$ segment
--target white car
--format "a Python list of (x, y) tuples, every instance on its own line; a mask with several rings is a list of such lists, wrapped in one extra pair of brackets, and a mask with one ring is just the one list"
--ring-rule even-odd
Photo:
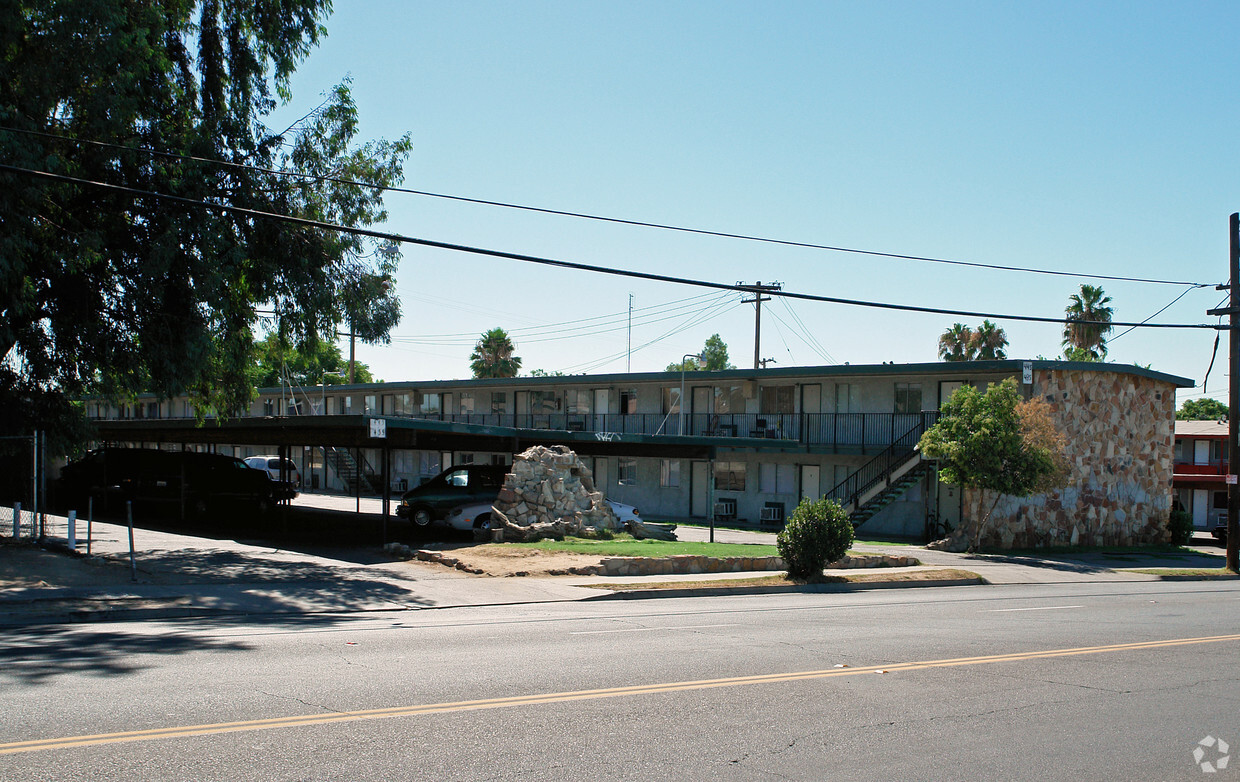
[(640, 515), (638, 509), (634, 506), (610, 500), (606, 500), (617, 517), (622, 526), (629, 521), (640, 521)]
[[(266, 472), (271, 480), (277, 482), (281, 481), (281, 458), (275, 455), (261, 455), (248, 457), (243, 460), (248, 467)], [(284, 459), (284, 478), (287, 482), (287, 489), (284, 496), (277, 499), (291, 499), (297, 497), (302, 484), (300, 473), (293, 462), (288, 459)]]

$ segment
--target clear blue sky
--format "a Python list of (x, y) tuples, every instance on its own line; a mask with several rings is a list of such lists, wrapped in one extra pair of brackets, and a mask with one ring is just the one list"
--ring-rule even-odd
[[(366, 137), (413, 136), (405, 186), (434, 192), (820, 244), (1046, 269), (1216, 283), (1227, 277), (1227, 217), (1240, 208), (1237, 156), (1240, 14), (1233, 3), (495, 3), (339, 2), (325, 42), (297, 71), (290, 115), (302, 113), (349, 73)], [(408, 247), (397, 276), (405, 314), (392, 346), (359, 348), (359, 357), (386, 381), (469, 377), (468, 356), (477, 334), (496, 325), (512, 331), (526, 369), (611, 372), (626, 370), (626, 311), (634, 294), (633, 371), (659, 370), (720, 332), (737, 367), (753, 364), (753, 306), (693, 289)], [(848, 298), (1057, 317), (1084, 279), (979, 270), (695, 236), (394, 194), (387, 197), (392, 231), (437, 240), (568, 260), (728, 282), (778, 280), (789, 290)], [(782, 366), (936, 361), (936, 337), (958, 318), (824, 304), (771, 302), (763, 308), (762, 353)], [(1113, 341), (1110, 357), (1202, 381), (1216, 332), (1138, 330)], [(1184, 287), (1103, 281), (1119, 321), (1144, 320), (1184, 291)], [(1060, 354), (1060, 327), (1003, 320), (1013, 359)], [(1223, 295), (1210, 288), (1191, 292), (1155, 320), (1201, 324)], [(1225, 391), (1225, 340), (1208, 389), (1213, 397)], [(820, 343), (816, 350), (801, 337), (798, 317)]]

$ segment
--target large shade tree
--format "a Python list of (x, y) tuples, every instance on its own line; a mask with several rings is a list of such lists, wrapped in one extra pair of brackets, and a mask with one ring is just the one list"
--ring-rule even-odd
[(290, 99), (290, 76), (324, 35), (331, 0), (192, 0), (135, 4), (129, 0), (44, 1), (0, 3), (0, 164), (0, 251), (0, 395), (35, 408), (31, 393), (63, 400), (86, 392), (121, 398), (146, 390), (165, 397), (189, 391), (198, 406), (225, 415), (243, 408), (253, 392), (247, 375), (254, 362), (256, 320), (267, 310), (292, 342), (332, 339), (349, 312), (369, 312), (347, 295), (361, 279), (390, 277), (398, 258), (396, 248), (349, 233), (310, 228), (214, 207), (232, 207), (360, 227), (383, 222), (382, 186), (400, 182), (409, 139), (356, 144), (357, 115), (347, 82), (330, 91), (318, 108), (285, 130), (267, 128), (273, 110)]
[(515, 346), (506, 331), (499, 326), (484, 332), (477, 342), (471, 355), (471, 369), (475, 378), (504, 378), (518, 376), (523, 359), (514, 355)]
[(1065, 323), (1063, 334), (1064, 357), (1069, 360), (1086, 361), (1104, 361), (1107, 354), (1106, 337), (1113, 329), (1111, 323), (1114, 308), (1109, 306), (1111, 299), (1100, 286), (1082, 284), (1079, 292), (1070, 296), (1069, 304), (1065, 309)]

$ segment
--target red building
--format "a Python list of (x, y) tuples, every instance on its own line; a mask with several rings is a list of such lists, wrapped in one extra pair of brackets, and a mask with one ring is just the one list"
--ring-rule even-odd
[(1228, 488), (1225, 479), (1229, 472), (1228, 447), (1228, 421), (1175, 421), (1175, 436), (1173, 487), (1177, 504), (1192, 514), (1195, 529), (1213, 532), (1227, 523)]

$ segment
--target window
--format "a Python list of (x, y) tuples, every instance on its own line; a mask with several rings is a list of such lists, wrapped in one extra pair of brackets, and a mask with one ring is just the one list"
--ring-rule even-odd
[(746, 462), (716, 461), (714, 469), (715, 490), (724, 491), (745, 491)]
[(265, 398), (263, 401), (263, 416), (275, 416), (275, 400), (271, 398)]
[(922, 412), (922, 394), (921, 383), (895, 383), (895, 402), (894, 413), (901, 414), (918, 413)]
[(743, 414), (745, 410), (745, 401), (742, 386), (720, 386), (714, 388), (714, 413), (719, 414)]
[(505, 392), (492, 392), (491, 397), (491, 412), (495, 414), (503, 414), (507, 412), (507, 398)]
[(634, 389), (620, 390), (620, 400), (619, 413), (622, 415), (632, 415), (637, 413), (637, 395)]
[(628, 458), (619, 458), (617, 462), (617, 482), (621, 485), (637, 485), (637, 460)]
[(1174, 461), (1178, 463), (1183, 463), (1187, 461), (1184, 456), (1184, 442), (1181, 438), (1174, 441)]
[(438, 416), (442, 411), (442, 396), (438, 393), (425, 393), (421, 395), (420, 411), (422, 415), (431, 415)]
[(570, 414), (589, 414), (591, 411), (591, 394), (589, 390), (569, 389), (565, 393), (566, 412)]
[(474, 394), (471, 392), (463, 392), (459, 395), (458, 412), (462, 414), (471, 414), (475, 412)]
[(547, 414), (557, 412), (560, 408), (561, 401), (557, 394), (554, 390), (538, 390), (529, 392), (530, 414)]
[(678, 414), (680, 411), (680, 387), (667, 387), (662, 390), (662, 413), (665, 415)]
[(352, 413), (352, 409), (353, 405), (351, 396), (346, 396), (342, 398), (343, 409), (342, 413), (347, 415)]
[(364, 395), (364, 414), (379, 414), (378, 399), (376, 395)]
[(439, 454), (435, 452), (424, 452), (420, 452), (419, 461), (419, 472), (423, 475), (433, 475), (438, 474), (441, 470), (441, 460)]
[(1228, 491), (1217, 491), (1213, 493), (1213, 498), (1212, 507), (1216, 510), (1226, 510), (1228, 507)]
[(680, 461), (664, 459), (660, 461), (660, 486), (664, 488), (676, 488), (680, 486)]
[(466, 452), (458, 454), (456, 461), (457, 464), (467, 465), (475, 463), (475, 454), (471, 452)]
[(412, 412), (411, 395), (407, 393), (393, 395), (392, 402), (392, 413), (398, 415), (410, 415)]
[(760, 493), (775, 494), (795, 494), (795, 466), (791, 464), (762, 463), (760, 467), (759, 488)]
[(794, 412), (794, 386), (776, 386), (774, 387), (765, 387), (761, 388), (760, 412), (767, 415), (782, 414), (790, 414)]

